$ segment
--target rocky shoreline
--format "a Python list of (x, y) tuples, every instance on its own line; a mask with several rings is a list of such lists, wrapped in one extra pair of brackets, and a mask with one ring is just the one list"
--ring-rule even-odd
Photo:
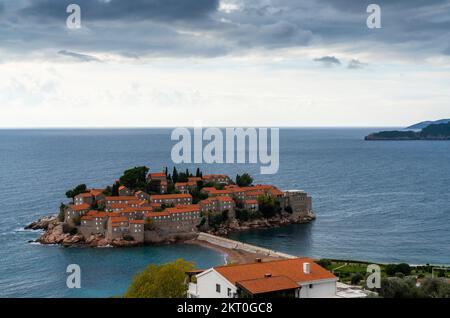
[[(105, 247), (126, 247), (185, 242), (196, 238), (197, 233), (187, 233), (172, 235), (165, 235), (156, 231), (151, 231), (148, 239), (143, 243), (121, 239), (108, 240), (102, 234), (92, 235), (86, 239), (81, 233), (71, 233), (65, 227), (65, 223), (59, 221), (56, 216), (47, 216), (29, 224), (24, 228), (30, 230), (43, 230), (44, 232), (38, 239), (31, 242), (37, 242), (46, 245), (59, 245), (67, 247), (72, 246)], [(312, 212), (307, 215), (299, 217), (294, 217), (290, 215), (282, 215), (267, 219), (260, 219), (242, 222), (235, 220), (216, 229), (211, 229), (205, 232), (220, 236), (226, 236), (233, 232), (262, 228), (271, 228), (283, 226), (291, 224), (299, 224), (308, 223), (315, 219), (315, 215)]]
[(253, 229), (261, 229), (274, 228), (294, 224), (304, 224), (309, 223), (316, 219), (315, 213), (311, 212), (306, 215), (295, 217), (289, 214), (284, 213), (280, 216), (276, 216), (271, 218), (265, 219), (259, 219), (248, 221), (239, 221), (235, 220), (224, 226), (219, 227), (218, 229), (206, 231), (211, 234), (221, 236), (226, 236), (232, 232), (236, 232), (247, 231)]

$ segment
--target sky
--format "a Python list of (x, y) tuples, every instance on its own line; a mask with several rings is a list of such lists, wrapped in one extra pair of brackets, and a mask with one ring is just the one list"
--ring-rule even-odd
[[(73, 127), (186, 127), (200, 124), (206, 126), (306, 127), (341, 126), (406, 126), (417, 122), (450, 117), (450, 0), (167, 0), (0, 0), (0, 128)], [(68, 29), (66, 7), (73, 2), (81, 7), (81, 29)], [(381, 29), (368, 29), (366, 22), (369, 14), (365, 11), (372, 2), (381, 7)]]

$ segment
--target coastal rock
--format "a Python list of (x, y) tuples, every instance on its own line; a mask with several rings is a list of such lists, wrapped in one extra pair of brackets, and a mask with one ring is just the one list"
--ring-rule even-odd
[(131, 247), (141, 245), (141, 243), (136, 241), (131, 241), (120, 239), (116, 239), (111, 242), (111, 244), (112, 246), (117, 247)]
[(60, 244), (70, 235), (65, 233), (64, 232), (63, 225), (64, 224), (55, 220), (54, 221), (49, 223), (45, 232), (38, 240), (41, 244)]
[(88, 238), (85, 241), (86, 244), (92, 247), (103, 247), (109, 245), (110, 243), (104, 236), (100, 234), (95, 234), (97, 235), (92, 235)]
[(77, 234), (73, 235), (66, 235), (62, 242), (63, 245), (65, 246), (69, 246), (82, 243), (84, 241), (84, 237), (80, 234)]
[(53, 223), (58, 220), (57, 219), (56, 216), (47, 216), (31, 223), (24, 227), (24, 229), (31, 230), (47, 230), (49, 224)]

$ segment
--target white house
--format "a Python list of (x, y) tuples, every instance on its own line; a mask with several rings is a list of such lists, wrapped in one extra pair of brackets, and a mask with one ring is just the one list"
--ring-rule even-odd
[(189, 283), (188, 293), (188, 297), (193, 298), (221, 298), (250, 297), (254, 298), (259, 297), (325, 298), (336, 297), (336, 286), (337, 278), (331, 273), (308, 258), (296, 258), (294, 259), (288, 259), (269, 261), (262, 261), (258, 259), (255, 263), (227, 266), (214, 267), (202, 272), (196, 272), (196, 283)]

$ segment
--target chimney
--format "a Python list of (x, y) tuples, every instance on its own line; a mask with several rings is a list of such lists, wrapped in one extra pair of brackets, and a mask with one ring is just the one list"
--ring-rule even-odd
[(260, 258), (255, 258), (255, 262), (257, 263), (261, 263), (262, 261), (262, 259)]
[(263, 276), (265, 276), (265, 278), (269, 278), (273, 276), (272, 275), (271, 273), (267, 273)]
[(303, 262), (303, 270), (304, 274), (310, 274), (310, 263), (305, 262), (304, 264)]

